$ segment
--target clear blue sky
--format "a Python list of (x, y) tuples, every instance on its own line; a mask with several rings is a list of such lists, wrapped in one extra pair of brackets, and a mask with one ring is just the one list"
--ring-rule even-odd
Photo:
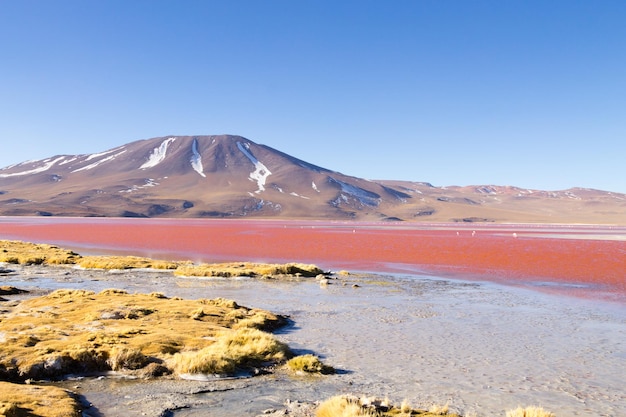
[(268, 0), (241, 1), (79, 0), (0, 0), (0, 166), (62, 154), (95, 153), (135, 140), (174, 134), (237, 134), (330, 169), (365, 178), (425, 181), (438, 185), (498, 184), (552, 190), (579, 186), (626, 192), (626, 0), (459, 1), (445, 0), (340, 1)]

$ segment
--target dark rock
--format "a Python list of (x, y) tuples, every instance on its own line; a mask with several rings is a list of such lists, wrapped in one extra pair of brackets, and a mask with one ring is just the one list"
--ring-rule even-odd
[(421, 208), (413, 215), (416, 217), (424, 216), (428, 216), (432, 215), (437, 211), (433, 208), (429, 207), (424, 207), (426, 208)]
[(476, 217), (466, 217), (468, 218), (457, 219), (453, 219), (454, 222), (464, 222), (468, 223), (479, 222), (494, 222), (494, 220), (492, 219)]
[(147, 216), (141, 213), (134, 212), (126, 210), (120, 214), (121, 217), (140, 218), (145, 218), (149, 216)]
[(171, 211), (174, 210), (174, 207), (166, 205), (160, 204), (154, 204), (149, 207), (148, 212), (148, 216), (157, 216)]
[[(28, 293), (28, 291), (27, 290), (23, 290), (15, 287), (9, 286), (1, 286), (0, 289), (0, 295), (15, 295), (19, 294)], [(8, 271), (13, 272), (10, 270), (5, 270), (3, 271)], [(2, 271), (4, 270), (0, 270), (0, 272)]]

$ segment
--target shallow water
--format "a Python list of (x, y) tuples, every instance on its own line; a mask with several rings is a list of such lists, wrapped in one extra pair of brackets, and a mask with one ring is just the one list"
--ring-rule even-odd
[[(626, 226), (501, 224), (480, 223), (474, 224), (452, 223), (303, 221), (275, 220), (80, 218), (36, 217), (0, 217), (0, 238), (57, 244), (84, 254), (120, 253), (170, 259), (178, 259), (208, 262), (231, 261), (294, 262), (314, 263), (323, 268), (361, 270), (380, 272), (399, 272), (405, 269), (413, 273), (424, 271), (433, 274), (453, 274), (461, 278), (474, 276), (486, 280), (515, 285), (532, 285), (545, 291), (595, 298), (606, 298), (626, 303)], [(561, 284), (575, 284), (575, 289)]]
[[(338, 393), (348, 393), (387, 396), (398, 403), (407, 398), (415, 407), (449, 403), (451, 409), (486, 417), (504, 416), (505, 410), (519, 406), (539, 405), (561, 416), (626, 416), (626, 393), (622, 382), (626, 364), (626, 307), (622, 304), (577, 299), (491, 283), (450, 280), (425, 275), (405, 274), (366, 275), (343, 277), (324, 289), (312, 281), (290, 282), (243, 280), (206, 280), (174, 278), (168, 274), (135, 272), (112, 274), (73, 270), (61, 279), (53, 278), (55, 269), (40, 268), (40, 272), (5, 277), (4, 284), (27, 288), (90, 288), (96, 290), (115, 287), (140, 292), (162, 291), (169, 296), (192, 298), (231, 298), (244, 305), (262, 308), (290, 316), (295, 324), (279, 332), (278, 336), (293, 348), (319, 355), (329, 364), (343, 371), (337, 375), (311, 379), (272, 375), (243, 380), (241, 389), (197, 394), (195, 406), (174, 410), (172, 416), (194, 416), (207, 415), (224, 417), (261, 414), (266, 408), (278, 408), (287, 400), (318, 401)], [(141, 415), (141, 401), (147, 401), (132, 387), (145, 382), (101, 381), (82, 382), (82, 393), (104, 416)], [(159, 401), (159, 391), (155, 388), (152, 400)], [(194, 382), (184, 382), (184, 387), (194, 387)]]

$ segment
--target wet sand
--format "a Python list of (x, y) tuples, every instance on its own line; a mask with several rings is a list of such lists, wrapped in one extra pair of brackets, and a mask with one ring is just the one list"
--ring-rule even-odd
[(453, 410), (487, 417), (504, 415), (505, 410), (522, 405), (539, 405), (561, 416), (626, 416), (626, 394), (623, 389), (623, 374), (626, 357), (626, 305), (568, 297), (494, 283), (445, 279), (425, 274), (367, 274), (342, 278), (323, 289), (313, 280), (294, 282), (178, 278), (162, 272), (133, 271), (113, 273), (46, 267), (17, 267), (16, 273), (3, 278), (3, 284), (29, 289), (86, 288), (97, 290), (115, 287), (135, 292), (160, 291), (171, 297), (199, 298), (223, 297), (292, 317), (293, 325), (280, 331), (278, 336), (292, 347), (320, 355), (326, 363), (342, 370), (338, 375), (310, 378), (295, 377), (279, 372), (249, 379), (206, 382), (182, 381), (128, 381), (112, 378), (66, 381), (64, 385), (78, 392), (94, 405), (90, 415), (242, 416), (262, 414), (264, 410), (281, 408), (286, 400), (318, 401), (339, 393), (348, 393), (387, 396), (397, 403), (407, 398), (415, 406), (449, 403)]

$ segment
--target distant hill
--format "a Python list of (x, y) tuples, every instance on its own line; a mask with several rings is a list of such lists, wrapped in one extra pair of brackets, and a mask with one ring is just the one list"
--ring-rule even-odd
[(462, 221), (626, 224), (626, 194), (579, 188), (553, 192), (494, 185), (435, 187), (427, 183), (383, 180), (372, 181), (354, 177), (309, 163), (239, 136), (217, 135), (213, 136), (171, 136), (137, 141), (98, 153), (86, 155), (59, 155), (36, 161), (29, 161), (0, 169), (0, 215), (13, 216), (39, 215), (46, 216), (170, 217), (320, 219), (353, 220)]

